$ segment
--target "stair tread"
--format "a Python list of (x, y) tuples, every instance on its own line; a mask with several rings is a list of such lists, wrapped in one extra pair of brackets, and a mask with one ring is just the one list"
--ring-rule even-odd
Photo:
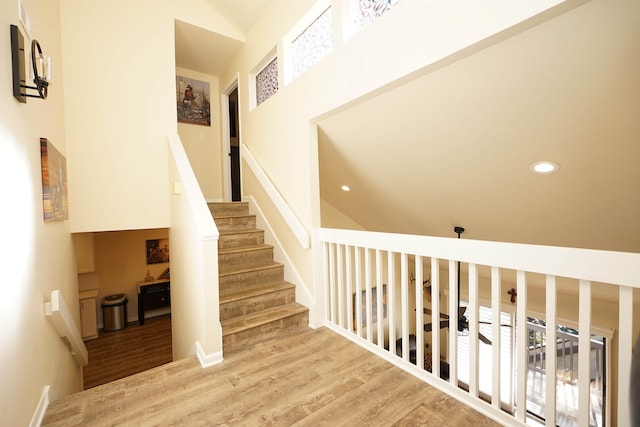
[(218, 250), (218, 254), (221, 255), (233, 254), (237, 253), (255, 251), (266, 249), (272, 249), (273, 247), (272, 245), (264, 244), (257, 244), (259, 245), (242, 246), (238, 247), (226, 248), (222, 248)]
[(227, 303), (255, 296), (257, 296), (279, 291), (295, 288), (295, 285), (285, 281), (274, 281), (276, 282), (261, 283), (252, 285), (248, 285), (241, 288), (235, 287), (231, 287), (227, 289), (221, 288), (219, 292), (220, 304)]
[(235, 266), (228, 268), (220, 268), (219, 273), (219, 277), (221, 277), (236, 274), (247, 273), (261, 270), (265, 270), (282, 267), (282, 263), (272, 262), (265, 264), (243, 265)]
[(219, 234), (222, 236), (223, 235), (244, 234), (251, 233), (262, 233), (265, 231), (264, 230), (253, 227), (249, 227), (249, 228), (242, 229), (224, 230), (219, 230)]
[(292, 303), (266, 309), (249, 314), (221, 321), (223, 336), (226, 336), (267, 324), (275, 321), (307, 312), (309, 308), (297, 303)]
[(240, 214), (238, 215), (226, 215), (214, 216), (215, 219), (232, 219), (245, 218), (249, 218), (251, 219), (256, 217), (256, 215), (248, 214)]

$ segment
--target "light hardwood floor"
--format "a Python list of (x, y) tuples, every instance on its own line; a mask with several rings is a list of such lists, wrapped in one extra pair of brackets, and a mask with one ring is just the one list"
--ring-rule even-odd
[(326, 425), (333, 426), (480, 426), (498, 425), (485, 417), (326, 328), (305, 329), (263, 342), (229, 355), (222, 364), (202, 369), (196, 358), (189, 358), (171, 363), (69, 396), (50, 405), (44, 420), (43, 426), (165, 426), (169, 425), (206, 426), (231, 425), (254, 426)]

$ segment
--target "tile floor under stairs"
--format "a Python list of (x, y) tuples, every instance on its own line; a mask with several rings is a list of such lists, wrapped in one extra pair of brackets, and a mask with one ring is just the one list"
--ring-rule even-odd
[(271, 337), (281, 331), (308, 327), (308, 309), (295, 302), (295, 285), (284, 281), (284, 266), (273, 261), (273, 247), (264, 243), (264, 231), (256, 228), (256, 216), (249, 214), (248, 202), (234, 202), (232, 203), (210, 203), (209, 207), (220, 233), (219, 244), (219, 282), (220, 316), (223, 334), (223, 352), (227, 354)]

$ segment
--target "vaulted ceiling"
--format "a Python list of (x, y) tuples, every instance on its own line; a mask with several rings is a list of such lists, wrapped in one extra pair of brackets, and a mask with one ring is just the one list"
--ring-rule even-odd
[[(640, 252), (640, 169), (637, 165), (640, 155), (640, 46), (640, 29), (618, 33), (614, 18), (567, 29), (568, 22), (551, 20), (448, 65), (426, 71), (411, 81), (322, 120), (318, 125), (321, 198), (369, 230), (454, 237), (454, 225), (466, 227), (464, 238), (625, 251)], [(176, 26), (177, 66), (216, 75), (241, 46), (238, 42), (177, 21)], [(206, 0), (245, 35), (271, 0), (246, 0)], [(560, 163), (560, 171), (550, 175), (535, 175), (529, 169), (531, 163), (548, 159)], [(216, 53), (203, 60), (200, 50), (204, 39)], [(344, 183), (352, 188), (348, 193), (339, 189)]]
[[(617, 31), (615, 17), (588, 26), (578, 22), (575, 28), (566, 28), (562, 21), (550, 21), (423, 76), (319, 122), (320, 181), (322, 198), (369, 230), (454, 237), (453, 226), (466, 227), (465, 238), (536, 244), (640, 252), (640, 76), (640, 31)], [(529, 170), (531, 163), (548, 159), (561, 164), (558, 173), (538, 176)], [(341, 185), (350, 185), (350, 192), (341, 191)]]

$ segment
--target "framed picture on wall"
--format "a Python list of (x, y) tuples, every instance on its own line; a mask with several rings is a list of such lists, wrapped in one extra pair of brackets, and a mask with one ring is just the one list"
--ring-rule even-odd
[(210, 101), (210, 86), (208, 82), (201, 81), (194, 79), (176, 75), (177, 122), (199, 125), (211, 126)]
[(63, 221), (68, 219), (67, 182), (67, 177), (66, 160), (48, 139), (40, 137), (41, 165), (43, 208), (43, 217), (45, 222), (54, 221)]
[[(353, 295), (353, 308), (354, 306), (353, 319), (354, 329), (356, 328), (357, 322), (357, 310), (359, 310), (361, 314), (361, 326), (362, 328), (366, 327), (367, 312), (366, 289), (361, 292), (361, 303), (360, 307), (357, 307), (357, 300), (355, 292)], [(376, 324), (378, 320), (377, 291), (378, 287), (373, 287), (371, 290), (372, 310), (371, 308), (372, 324)], [(383, 318), (387, 318), (387, 284), (382, 285), (383, 290), (382, 299), (382, 304)]]
[(169, 261), (169, 239), (153, 239), (146, 241), (146, 254), (147, 264), (168, 263)]

